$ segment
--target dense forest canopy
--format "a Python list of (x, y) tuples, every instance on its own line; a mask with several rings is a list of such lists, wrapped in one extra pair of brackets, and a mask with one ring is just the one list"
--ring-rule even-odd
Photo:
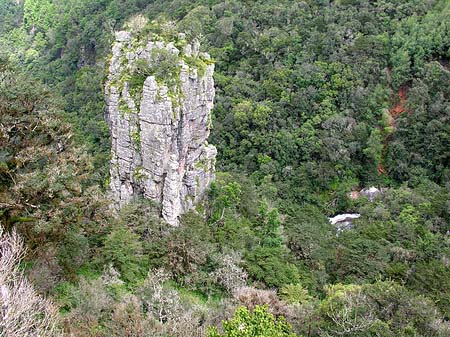
[[(236, 336), (242, 323), (248, 323), (247, 336), (362, 336), (448, 336), (450, 332), (450, 6), (449, 0), (287, 0), (243, 1), (225, 0), (0, 0), (0, 220), (3, 246), (16, 231), (24, 238), (28, 251), (20, 266), (36, 291), (48, 297), (59, 307), (58, 329), (48, 335), (108, 336)], [(187, 40), (198, 40), (215, 62), (216, 95), (210, 142), (218, 148), (217, 175), (203, 203), (183, 217), (179, 228), (172, 228), (158, 217), (159, 205), (138, 199), (114, 215), (109, 206), (108, 193), (110, 138), (104, 115), (104, 89), (115, 31), (137, 29), (137, 20), (149, 21), (144, 32), (185, 32)], [(361, 213), (352, 229), (339, 231), (327, 219), (341, 213)], [(381, 193), (371, 200), (358, 192), (375, 185)], [(0, 319), (0, 336), (16, 336), (6, 326)]]

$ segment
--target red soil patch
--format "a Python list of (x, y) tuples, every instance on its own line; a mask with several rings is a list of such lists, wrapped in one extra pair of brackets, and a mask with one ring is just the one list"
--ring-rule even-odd
[[(398, 92), (398, 96), (395, 101), (394, 105), (389, 109), (389, 115), (388, 125), (394, 128), (396, 118), (403, 113), (407, 111), (406, 108), (406, 103), (408, 87), (404, 85), (399, 88)], [(387, 175), (386, 169), (383, 164), (387, 149), (387, 145), (389, 140), (389, 136), (384, 138), (384, 143), (382, 155), (382, 162), (377, 165), (377, 170), (380, 175)]]
[(398, 92), (398, 100), (396, 104), (389, 110), (391, 115), (394, 119), (406, 111), (406, 106), (405, 108), (406, 101), (407, 87), (405, 86), (401, 86)]
[(378, 163), (377, 170), (379, 174), (381, 174), (385, 175), (386, 174), (386, 170), (383, 164), (381, 162), (379, 165)]

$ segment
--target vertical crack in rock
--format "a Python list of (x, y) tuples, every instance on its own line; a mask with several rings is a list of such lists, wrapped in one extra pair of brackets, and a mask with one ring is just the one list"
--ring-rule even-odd
[(162, 205), (162, 217), (169, 223), (176, 226), (180, 215), (192, 208), (203, 196), (208, 185), (214, 178), (214, 168), (217, 151), (215, 147), (206, 143), (210, 130), (211, 113), (215, 93), (213, 78), (214, 66), (208, 54), (199, 52), (199, 42), (188, 43), (182, 38), (177, 39), (177, 45), (172, 42), (162, 42), (157, 39), (144, 42), (142, 37), (134, 37), (128, 32), (123, 31), (116, 33), (116, 40), (113, 46), (108, 78), (105, 88), (106, 112), (106, 119), (110, 127), (112, 142), (110, 176), (111, 195), (117, 207), (121, 207), (139, 194)]

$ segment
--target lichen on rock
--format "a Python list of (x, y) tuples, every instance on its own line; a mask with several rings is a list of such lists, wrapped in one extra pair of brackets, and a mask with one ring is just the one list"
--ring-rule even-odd
[(164, 41), (154, 35), (147, 41), (126, 31), (116, 32), (116, 40), (113, 45), (108, 77), (105, 87), (106, 117), (110, 127), (112, 141), (110, 177), (111, 194), (115, 205), (119, 208), (137, 196), (141, 195), (162, 205), (162, 216), (169, 224), (178, 225), (178, 217), (190, 209), (201, 200), (209, 184), (214, 178), (214, 164), (217, 151), (215, 147), (207, 143), (210, 130), (210, 118), (215, 93), (213, 78), (214, 65), (208, 54), (200, 52), (198, 41), (184, 42), (178, 48), (173, 41)]

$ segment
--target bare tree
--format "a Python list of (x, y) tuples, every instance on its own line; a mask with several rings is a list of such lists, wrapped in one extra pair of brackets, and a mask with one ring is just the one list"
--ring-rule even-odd
[(242, 263), (240, 255), (235, 253), (231, 253), (229, 254), (222, 254), (219, 260), (220, 266), (213, 272), (209, 274), (210, 278), (225, 288), (228, 292), (232, 293), (233, 291), (246, 285), (246, 281), (248, 276), (246, 272), (239, 265)]
[(0, 228), (0, 337), (43, 337), (58, 336), (56, 329), (57, 311), (54, 305), (48, 300), (39, 295), (25, 277), (19, 267), (19, 264), (24, 255), (25, 250), (23, 241), (14, 230), (11, 234), (4, 233), (2, 228)]
[(170, 278), (168, 273), (163, 269), (149, 270), (148, 276), (140, 290), (144, 302), (144, 306), (148, 308), (148, 316), (158, 322), (155, 330), (151, 336), (171, 336), (182, 337), (186, 336), (199, 337), (204, 336), (206, 327), (202, 322), (207, 313), (207, 308), (200, 305), (184, 303), (178, 291), (169, 287), (165, 284)]

